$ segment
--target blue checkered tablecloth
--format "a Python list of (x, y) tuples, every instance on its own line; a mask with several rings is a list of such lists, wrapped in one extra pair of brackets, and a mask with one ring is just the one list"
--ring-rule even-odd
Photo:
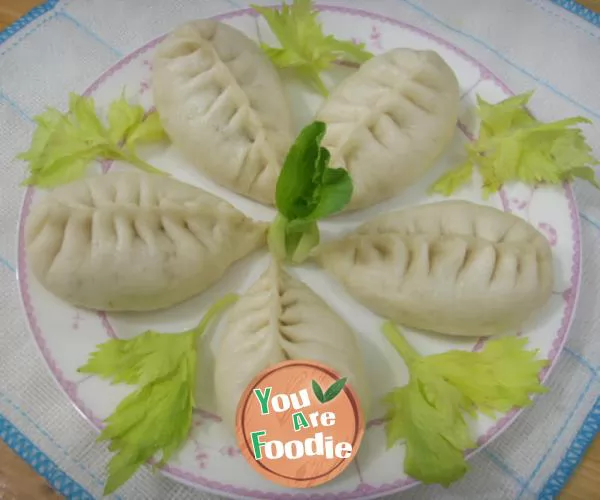
[[(68, 90), (81, 91), (103, 70), (145, 42), (192, 18), (206, 17), (248, 6), (239, 0), (152, 0), (136, 1), (110, 0), (49, 0), (0, 33), (0, 229), (0, 245), (0, 437), (67, 499), (101, 498), (108, 455), (105, 447), (95, 443), (96, 435), (49, 375), (29, 333), (21, 309), (16, 276), (16, 229), (23, 193), (18, 186), (24, 174), (23, 164), (13, 157), (28, 146), (34, 126), (31, 117), (47, 105), (63, 107)], [(569, 0), (421, 0), (331, 0), (328, 4), (359, 8), (392, 17), (435, 33), (491, 67), (515, 92), (537, 89), (531, 108), (543, 121), (581, 114), (596, 122), (587, 132), (597, 157), (600, 153), (600, 16)], [(472, 473), (450, 488), (420, 486), (397, 496), (402, 499), (515, 500), (555, 498), (569, 479), (598, 430), (600, 419), (599, 393), (600, 337), (597, 333), (600, 316), (598, 285), (600, 278), (600, 196), (592, 187), (575, 185), (582, 230), (583, 271), (579, 304), (567, 346), (549, 380), (550, 393), (529, 409), (507, 431), (472, 460)], [(143, 470), (114, 497), (125, 499), (179, 499), (216, 498)]]

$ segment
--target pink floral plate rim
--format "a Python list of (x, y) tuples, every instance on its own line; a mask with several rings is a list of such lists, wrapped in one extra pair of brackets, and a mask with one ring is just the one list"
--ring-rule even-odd
[[(190, 486), (235, 498), (254, 498), (268, 500), (305, 500), (309, 498), (315, 500), (372, 499), (406, 490), (420, 483), (412, 478), (404, 478), (394, 482), (373, 486), (362, 482), (352, 491), (332, 493), (278, 493), (245, 488), (222, 483), (167, 465), (162, 471), (166, 476)], [(73, 382), (67, 380), (46, 344), (44, 334), (39, 327), (29, 291), (24, 240), (24, 226), (33, 198), (34, 188), (29, 187), (25, 194), (19, 221), (18, 236), (18, 264), (17, 275), (23, 308), (36, 345), (58, 384), (79, 412), (99, 431), (103, 424), (77, 395)], [(549, 356), (550, 364), (541, 375), (542, 381), (546, 381), (564, 346), (573, 320), (579, 291), (581, 268), (581, 247), (580, 222), (573, 190), (569, 184), (565, 184), (564, 189), (568, 200), (573, 246), (570, 287), (560, 327), (556, 333)], [(485, 66), (461, 49), (441, 38), (420, 28), (386, 16), (359, 9), (319, 4), (316, 9), (326, 12), (334, 12), (368, 19), (408, 30), (435, 41), (459, 55), (480, 70), (481, 81), (491, 80), (510, 95), (515, 95), (500, 79)], [(133, 61), (140, 55), (156, 46), (166, 35), (161, 35), (127, 55), (108, 69), (85, 91), (83, 95), (91, 95), (110, 77)], [(491, 429), (477, 440), (478, 447), (467, 454), (468, 459), (489, 444), (511, 425), (523, 410), (512, 410), (497, 421)], [(220, 21), (247, 15), (257, 17), (256, 12), (249, 7), (210, 17)]]

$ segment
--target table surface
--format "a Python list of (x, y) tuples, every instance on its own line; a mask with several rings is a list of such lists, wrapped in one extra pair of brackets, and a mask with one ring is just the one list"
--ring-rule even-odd
[[(39, 476), (23, 461), (10, 450), (4, 443), (0, 440), (0, 500), (23, 500), (27, 499), (44, 500), (55, 500), (60, 498), (44, 480)], [(600, 498), (600, 437), (597, 437), (569, 483), (560, 496), (561, 500), (591, 500)], [(0, 29), (2, 29), (42, 2), (38, 0), (0, 0)], [(595, 11), (600, 12), (600, 0), (580, 0), (580, 3)]]

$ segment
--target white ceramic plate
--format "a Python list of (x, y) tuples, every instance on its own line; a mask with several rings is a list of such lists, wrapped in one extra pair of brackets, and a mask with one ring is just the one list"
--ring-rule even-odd
[[(394, 386), (405, 384), (407, 373), (401, 359), (390, 349), (380, 331), (382, 319), (354, 302), (338, 285), (317, 269), (308, 265), (291, 271), (322, 296), (359, 333), (368, 368), (369, 385), (374, 390), (375, 418), (369, 422), (359, 454), (354, 462), (342, 475), (326, 485), (310, 490), (286, 490), (260, 477), (239, 453), (235, 440), (211, 411), (213, 406), (212, 374), (213, 350), (220, 333), (219, 326), (210, 333), (201, 355), (202, 385), (201, 409), (195, 413), (192, 436), (180, 453), (165, 469), (167, 476), (198, 488), (237, 498), (283, 498), (293, 499), (342, 498), (373, 498), (410, 488), (417, 483), (403, 472), (404, 447), (400, 444), (387, 452), (381, 420), (384, 410), (376, 401)], [(55, 378), (81, 412), (96, 428), (113, 411), (120, 399), (132, 390), (124, 386), (112, 386), (96, 377), (83, 377), (76, 372), (96, 346), (111, 337), (128, 338), (149, 328), (166, 332), (177, 332), (192, 327), (215, 298), (231, 291), (245, 291), (265, 268), (268, 255), (264, 252), (240, 262), (215, 286), (197, 298), (165, 312), (146, 314), (98, 314), (75, 309), (46, 292), (30, 275), (23, 243), (23, 228), (31, 206), (45, 194), (30, 188), (25, 197), (19, 228), (19, 280), (24, 308), (35, 339)], [(510, 91), (486, 68), (457, 47), (419, 28), (377, 15), (347, 8), (321, 7), (321, 17), (325, 30), (341, 38), (364, 41), (371, 52), (378, 53), (400, 46), (437, 51), (453, 68), (460, 82), (462, 107), (455, 136), (442, 161), (419, 183), (395, 199), (371, 209), (338, 217), (321, 225), (324, 238), (329, 238), (352, 228), (377, 213), (441, 199), (425, 195), (426, 189), (444, 170), (464, 158), (464, 144), (477, 130), (474, 101), (477, 93), (494, 103), (510, 95)], [(527, 336), (533, 346), (554, 365), (566, 339), (574, 311), (580, 278), (580, 237), (578, 215), (570, 187), (532, 189), (521, 185), (508, 187), (485, 202), (475, 180), (472, 186), (461, 191), (454, 197), (491, 205), (516, 214), (540, 229), (549, 239), (555, 255), (556, 289), (544, 312), (519, 334)], [(129, 97), (150, 109), (153, 104), (149, 85), (152, 53), (162, 37), (138, 49), (105, 72), (86, 91), (102, 108), (119, 96), (124, 86)], [(172, 148), (164, 146), (150, 148), (143, 153), (150, 163), (173, 173), (179, 178), (219, 195), (255, 219), (270, 220), (275, 211), (227, 191), (190, 169)], [(454, 348), (479, 349), (483, 342), (409, 332), (409, 339), (424, 355)], [(296, 81), (290, 80), (286, 84), (297, 119), (298, 131), (310, 121), (321, 99)], [(269, 28), (248, 9), (218, 17), (256, 39), (258, 32), (266, 43), (275, 42)], [(471, 424), (480, 447), (486, 445), (508, 427), (519, 413), (514, 410), (495, 421), (482, 417)], [(341, 66), (329, 75), (329, 83), (333, 84), (353, 70)], [(105, 164), (96, 166), (98, 172), (130, 166)]]

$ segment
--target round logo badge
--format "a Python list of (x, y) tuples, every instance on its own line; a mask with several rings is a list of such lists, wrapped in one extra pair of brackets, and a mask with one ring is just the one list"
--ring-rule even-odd
[(364, 417), (356, 394), (345, 378), (341, 378), (330, 367), (311, 361), (285, 361), (263, 371), (251, 382), (240, 400), (237, 411), (237, 439), (243, 454), (255, 470), (268, 479), (283, 486), (295, 488), (309, 488), (328, 482), (343, 472), (356, 456), (364, 433)]

